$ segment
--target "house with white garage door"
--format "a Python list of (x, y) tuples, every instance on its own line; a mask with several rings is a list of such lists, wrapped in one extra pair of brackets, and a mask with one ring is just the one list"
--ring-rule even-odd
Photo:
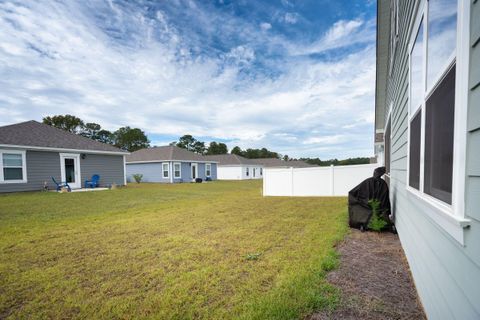
[(126, 157), (126, 162), (127, 182), (134, 182), (133, 175), (141, 173), (143, 182), (167, 183), (190, 182), (195, 181), (195, 179), (200, 178), (204, 181), (213, 180), (217, 180), (217, 162), (202, 155), (174, 146), (162, 146), (160, 147), (146, 148), (134, 152)]
[(217, 172), (217, 176), (219, 180), (238, 180), (259, 179), (263, 179), (263, 170), (264, 166), (250, 159), (245, 158), (241, 156), (233, 154), (224, 154), (222, 155), (216, 155), (206, 156), (207, 159), (218, 162)]

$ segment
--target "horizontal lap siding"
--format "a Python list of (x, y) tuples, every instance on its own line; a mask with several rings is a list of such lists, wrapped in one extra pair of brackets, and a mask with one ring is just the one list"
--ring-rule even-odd
[(57, 181), (61, 181), (60, 160), (59, 152), (33, 151), (26, 151), (27, 177), (27, 183), (11, 184), (0, 184), (0, 192), (38, 191), (43, 190), (45, 181), (50, 190), (55, 188), (51, 178), (54, 177)]
[[(392, 208), (396, 216), (396, 223), (400, 238), (410, 265), (421, 300), (430, 319), (480, 319), (480, 255), (480, 223), (474, 219), (470, 228), (465, 231), (465, 248), (459, 244), (430, 218), (426, 213), (435, 210), (406, 190), (408, 154), (408, 49), (409, 34), (407, 34), (408, 27), (414, 17), (413, 13), (416, 8), (414, 1), (400, 1), (400, 31), (392, 76), (388, 76), (386, 107), (393, 103), (391, 114), (391, 190)], [(467, 215), (479, 219), (480, 213), (480, 125), (480, 86), (470, 92), (469, 115), (469, 133), (466, 193)], [(480, 19), (478, 15), (480, 5), (478, 0), (472, 11), (472, 24), (477, 24)], [(471, 74), (471, 82), (473, 82), (472, 75), (480, 77), (479, 63), (471, 63), (471, 67), (476, 68)], [(477, 56), (480, 61), (480, 44), (471, 51), (479, 51), (471, 55), (472, 60)]]
[[(470, 67), (469, 90), (467, 147), (466, 184), (466, 215), (473, 221), (465, 240), (467, 244), (466, 248), (466, 252), (470, 257), (474, 257), (475, 262), (480, 266), (480, 164), (480, 62), (480, 1), (472, 2), (471, 7), (470, 49)], [(477, 303), (480, 304), (480, 289), (477, 293)], [(480, 278), (479, 272), (477, 272), (476, 277)]]
[(98, 174), (100, 177), (100, 186), (108, 186), (114, 183), (118, 185), (124, 185), (124, 167), (123, 156), (113, 155), (85, 154), (85, 157), (80, 159), (80, 168), (82, 180), (82, 187), (85, 180), (90, 180), (93, 174)]
[[(136, 174), (143, 174), (142, 181), (145, 182), (157, 182), (166, 183), (171, 182), (169, 178), (164, 179), (162, 176), (162, 163), (144, 163), (140, 164), (126, 164), (127, 174), (127, 182), (134, 182), (133, 175)], [(183, 174), (183, 169), (182, 172)]]

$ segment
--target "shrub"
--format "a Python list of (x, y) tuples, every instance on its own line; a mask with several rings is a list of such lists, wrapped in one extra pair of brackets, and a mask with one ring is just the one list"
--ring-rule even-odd
[(379, 215), (379, 211), (380, 203), (377, 199), (373, 199), (368, 202), (368, 203), (372, 209), (372, 215), (368, 224), (368, 228), (374, 231), (381, 231), (387, 224), (387, 222)]
[(141, 174), (133, 174), (132, 176), (134, 179), (136, 183), (140, 183), (142, 181), (143, 175)]

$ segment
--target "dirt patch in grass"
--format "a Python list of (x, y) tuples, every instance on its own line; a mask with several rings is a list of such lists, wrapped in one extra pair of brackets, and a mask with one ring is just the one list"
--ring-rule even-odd
[(363, 233), (354, 229), (338, 247), (341, 262), (339, 268), (329, 273), (326, 280), (341, 290), (341, 296), (339, 306), (333, 311), (324, 311), (308, 317), (309, 320), (337, 319), (365, 319), (369, 320), (386, 319), (426, 319), (418, 298), (404, 254), (397, 235), (389, 233), (377, 233), (369, 232)]

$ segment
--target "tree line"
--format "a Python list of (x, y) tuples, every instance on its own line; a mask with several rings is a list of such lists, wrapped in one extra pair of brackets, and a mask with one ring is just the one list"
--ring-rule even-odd
[[(144, 131), (138, 128), (132, 128), (128, 126), (122, 127), (117, 130), (112, 132), (102, 128), (99, 124), (85, 122), (74, 115), (62, 115), (48, 116), (43, 118), (43, 123), (101, 142), (113, 145), (121, 149), (131, 152), (150, 147), (150, 142)], [(295, 159), (264, 148), (257, 149), (249, 148), (242, 150), (238, 145), (230, 150), (230, 154), (235, 154), (249, 159), (268, 158), (273, 158), (282, 159), (286, 161), (293, 160), (301, 160), (310, 164), (322, 166), (339, 165), (369, 164), (371, 158), (363, 157), (350, 158), (342, 160), (335, 159), (325, 160), (318, 158), (303, 158)], [(213, 141), (208, 144), (196, 139), (192, 135), (186, 134), (170, 144), (202, 155), (215, 155), (228, 154), (229, 150), (225, 143)]]
[(122, 127), (117, 130), (112, 132), (102, 128), (98, 123), (86, 123), (81, 119), (75, 116), (66, 114), (68, 115), (62, 115), (48, 116), (43, 118), (43, 123), (63, 130), (89, 138), (93, 140), (112, 145), (124, 150), (131, 152), (150, 147), (150, 142), (144, 132), (138, 128), (132, 128), (128, 126)]
[(368, 157), (357, 157), (353, 158), (350, 158), (342, 160), (334, 159), (326, 160), (322, 160), (318, 158), (300, 158), (299, 160), (305, 161), (306, 162), (310, 164), (321, 166), (328, 166), (332, 165), (332, 164), (336, 166), (343, 165), (350, 165), (365, 164), (369, 164), (370, 162), (370, 158)]
[[(212, 140), (207, 147), (206, 143), (198, 140), (191, 135), (187, 134), (179, 138), (180, 139), (169, 144), (182, 148), (183, 148), (196, 153), (204, 155), (215, 155), (228, 154), (229, 152), (227, 145), (225, 143), (213, 141)], [(270, 151), (266, 148), (256, 149), (249, 148), (243, 151), (240, 147), (236, 146), (230, 151), (230, 154), (234, 154), (242, 156), (246, 158), (279, 158), (280, 154)]]

